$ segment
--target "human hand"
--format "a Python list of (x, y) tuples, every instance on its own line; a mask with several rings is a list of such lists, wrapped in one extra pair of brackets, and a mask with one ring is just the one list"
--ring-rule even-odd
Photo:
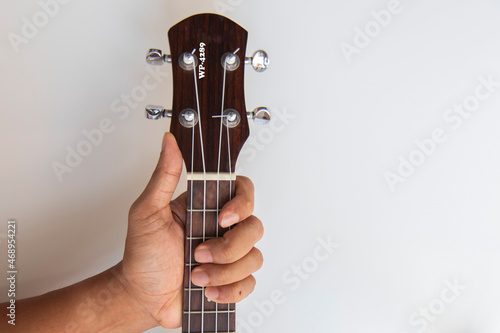
[[(166, 133), (163, 140), (162, 150), (158, 164), (146, 188), (130, 209), (128, 230), (123, 261), (120, 268), (124, 286), (153, 328), (159, 324), (166, 328), (176, 328), (182, 325), (182, 309), (184, 262), (184, 247), (186, 207), (186, 192), (171, 202), (182, 168), (182, 155), (172, 134)], [(192, 271), (192, 283), (206, 287), (205, 292), (207, 297), (216, 302), (225, 303), (237, 302), (248, 296), (252, 292), (255, 285), (255, 279), (251, 274), (260, 268), (263, 261), (262, 254), (253, 246), (263, 236), (263, 227), (261, 221), (252, 215), (254, 202), (253, 183), (246, 177), (236, 177), (236, 196), (223, 207), (219, 215), (219, 224), (224, 227), (235, 225), (222, 238), (209, 240), (198, 246), (195, 251), (195, 259), (202, 264)]]

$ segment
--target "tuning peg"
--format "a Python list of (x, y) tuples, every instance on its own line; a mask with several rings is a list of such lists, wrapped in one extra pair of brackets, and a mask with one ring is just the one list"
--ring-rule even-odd
[(166, 110), (164, 107), (155, 105), (147, 105), (145, 109), (146, 113), (145, 114), (147, 119), (158, 120), (156, 119), (161, 119), (167, 117), (171, 118), (172, 114), (172, 110)]
[(245, 64), (251, 64), (255, 71), (260, 72), (262, 72), (266, 70), (269, 66), (270, 61), (268, 56), (266, 52), (263, 50), (259, 50), (255, 51), (252, 57), (246, 57), (245, 60)]
[(271, 118), (271, 117), (270, 113), (266, 107), (258, 107), (251, 111), (247, 111), (247, 117), (253, 119), (254, 123), (259, 124), (266, 124), (270, 122)]
[(147, 63), (153, 65), (162, 65), (166, 62), (171, 64), (171, 56), (169, 55), (164, 55), (161, 49), (150, 49), (147, 54), (146, 59)]

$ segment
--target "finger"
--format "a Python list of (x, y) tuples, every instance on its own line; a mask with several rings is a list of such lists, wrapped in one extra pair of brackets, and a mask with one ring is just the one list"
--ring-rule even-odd
[(179, 180), (182, 169), (182, 155), (178, 147), (175, 137), (170, 133), (165, 133), (163, 140), (161, 154), (157, 165), (148, 184), (138, 200), (143, 201), (147, 200), (152, 205), (159, 209), (168, 205), (171, 199)]
[(194, 284), (200, 286), (219, 286), (231, 284), (242, 280), (256, 271), (262, 266), (263, 261), (263, 257), (260, 251), (254, 247), (246, 256), (234, 263), (230, 264), (204, 264), (192, 270), (191, 279)]
[(256, 216), (251, 216), (244, 221), (239, 223), (232, 229), (226, 232), (223, 237), (215, 239), (211, 239), (199, 245), (195, 251), (195, 261), (202, 263), (208, 263), (225, 264), (232, 263), (244, 257), (262, 237), (264, 230), (262, 222)]
[(252, 214), (254, 206), (254, 188), (253, 184), (249, 178), (241, 176), (238, 176), (235, 182), (235, 197), (230, 200), (222, 209), (219, 215), (219, 224), (225, 228), (243, 220)]
[(256, 285), (256, 281), (252, 274), (244, 279), (240, 281), (224, 286), (214, 287), (207, 287), (205, 290), (205, 294), (207, 298), (218, 303), (236, 303), (242, 300), (252, 293)]

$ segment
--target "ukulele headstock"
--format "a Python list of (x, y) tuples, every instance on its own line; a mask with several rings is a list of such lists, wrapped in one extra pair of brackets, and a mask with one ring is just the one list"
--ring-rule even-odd
[(267, 108), (261, 107), (249, 112), (246, 111), (244, 87), (244, 64), (250, 64), (258, 72), (264, 71), (269, 66), (269, 60), (265, 51), (257, 50), (252, 57), (245, 57), (247, 38), (247, 31), (226, 17), (214, 14), (199, 14), (187, 18), (173, 26), (169, 31), (170, 55), (165, 55), (160, 49), (150, 49), (146, 59), (152, 65), (172, 64), (173, 84), (173, 103), (171, 111), (159, 106), (146, 106), (146, 117), (150, 119), (171, 118), (170, 131), (176, 137), (186, 165), (188, 172), (219, 172), (230, 173), (234, 172), (236, 161), (242, 147), (249, 135), (248, 118), (252, 118), (258, 123), (266, 123), (271, 119)]

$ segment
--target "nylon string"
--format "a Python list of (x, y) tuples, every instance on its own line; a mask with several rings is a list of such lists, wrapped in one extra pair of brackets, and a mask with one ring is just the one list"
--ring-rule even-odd
[[(226, 66), (224, 65), (223, 81), (222, 92), (222, 101), (221, 105), (220, 124), (219, 146), (218, 153), (217, 181), (217, 191), (216, 189), (217, 194), (216, 198), (217, 200), (216, 219), (217, 223), (216, 228), (216, 237), (219, 237), (219, 227), (218, 223), (219, 211), (219, 197), (220, 175), (221, 152), (222, 144), (223, 115), (224, 109), (225, 94), (226, 74)], [(216, 302), (215, 309), (215, 323), (216, 333), (218, 332), (218, 305)], [(229, 331), (229, 325), (228, 327), (228, 333)], [(229, 312), (228, 315), (229, 317)]]
[[(198, 115), (198, 123), (200, 139), (202, 164), (203, 172), (204, 176), (203, 203), (203, 243), (206, 239), (205, 228), (206, 230), (206, 171), (204, 150), (203, 135), (202, 128), (202, 124), (200, 112), (199, 96), (197, 82), (197, 78), (196, 67), (193, 62), (193, 70), (195, 91), (196, 97), (197, 109), (196, 111)], [(201, 294), (201, 327), (202, 333), (204, 332), (204, 301), (205, 295), (204, 287), (202, 287)], [(194, 50), (192, 53), (194, 54)]]
[(193, 181), (194, 168), (193, 170), (194, 162), (194, 125), (192, 131), (192, 137), (191, 160), (191, 173), (190, 196), (190, 228), (189, 251), (189, 270), (188, 293), (188, 332), (191, 332), (190, 326), (191, 322), (191, 282), (192, 260), (192, 248), (193, 226), (193, 218), (192, 220), (193, 212)]

